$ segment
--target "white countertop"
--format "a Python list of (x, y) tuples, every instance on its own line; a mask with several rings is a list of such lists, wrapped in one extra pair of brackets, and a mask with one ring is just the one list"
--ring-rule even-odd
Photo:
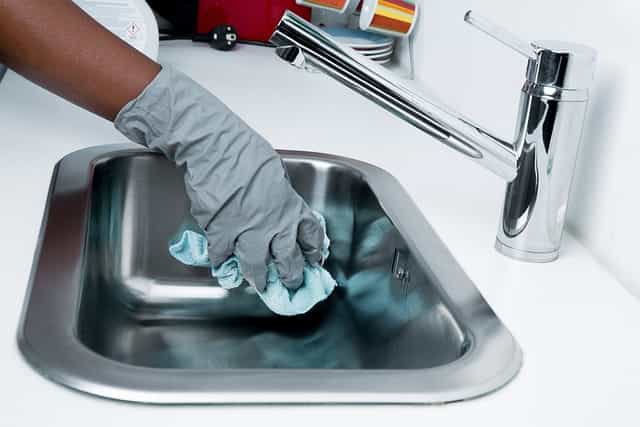
[(282, 64), (269, 49), (245, 46), (227, 54), (185, 42), (174, 42), (161, 47), (161, 61), (182, 69), (216, 94), (278, 148), (326, 152), (360, 159), (382, 167), (397, 177), (524, 350), (524, 367), (515, 380), (497, 393), (467, 402), (439, 406), (369, 405), (313, 406), (149, 406), (109, 401), (66, 389), (43, 378), (28, 366), (17, 349), (15, 338), (52, 169), (56, 161), (69, 152), (92, 145), (124, 142), (124, 138), (108, 123), (41, 90), (10, 72), (0, 86), (0, 237), (0, 282), (3, 296), (0, 300), (0, 426), (27, 426), (200, 425), (204, 422), (222, 426), (288, 424), (315, 426), (338, 422), (344, 426), (365, 421), (386, 424), (454, 426), (475, 424), (501, 426), (581, 425), (637, 425), (635, 406), (640, 388), (640, 342), (636, 341), (640, 324), (640, 304), (573, 237), (566, 235), (560, 260), (551, 264), (523, 264), (501, 256), (492, 249), (504, 188), (502, 181), (321, 74), (304, 73)]

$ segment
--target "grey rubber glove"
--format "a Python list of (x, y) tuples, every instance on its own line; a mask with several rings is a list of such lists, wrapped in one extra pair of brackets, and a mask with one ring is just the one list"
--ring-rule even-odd
[(186, 190), (191, 202), (191, 213), (206, 234), (209, 242), (209, 254), (212, 264), (218, 266), (234, 253), (240, 260), (242, 272), (251, 284), (261, 291), (266, 287), (267, 263), (273, 259), (283, 282), (289, 289), (296, 289), (302, 284), (304, 257), (312, 264), (320, 262), (323, 237), (322, 228), (303, 199), (292, 188), (280, 158), (268, 142), (254, 131), (213, 95), (185, 75), (169, 67), (165, 67), (137, 98), (125, 105), (114, 121), (115, 127), (132, 141), (161, 152), (174, 163), (186, 168), (185, 178)]

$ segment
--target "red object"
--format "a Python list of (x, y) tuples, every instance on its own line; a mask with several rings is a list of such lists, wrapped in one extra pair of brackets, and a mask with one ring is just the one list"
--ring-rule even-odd
[(286, 10), (290, 10), (307, 20), (311, 20), (311, 9), (306, 7), (297, 5), (294, 0), (198, 0), (197, 32), (201, 34), (207, 33), (219, 24), (229, 24), (235, 27), (240, 40), (267, 42), (274, 31), (275, 27)]

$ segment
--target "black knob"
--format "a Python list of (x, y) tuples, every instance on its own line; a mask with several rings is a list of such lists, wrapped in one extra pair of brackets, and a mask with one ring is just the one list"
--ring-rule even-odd
[(237, 32), (233, 26), (225, 24), (215, 27), (209, 34), (209, 44), (214, 48), (218, 50), (227, 51), (233, 49), (237, 43), (238, 39), (238, 35)]

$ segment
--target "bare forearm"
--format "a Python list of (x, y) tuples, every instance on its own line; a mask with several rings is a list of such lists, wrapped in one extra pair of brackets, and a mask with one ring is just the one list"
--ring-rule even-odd
[(97, 23), (70, 0), (0, 0), (0, 61), (32, 81), (72, 102), (109, 120), (113, 120), (123, 106), (138, 95), (142, 90), (159, 72), (160, 66), (129, 46)]

